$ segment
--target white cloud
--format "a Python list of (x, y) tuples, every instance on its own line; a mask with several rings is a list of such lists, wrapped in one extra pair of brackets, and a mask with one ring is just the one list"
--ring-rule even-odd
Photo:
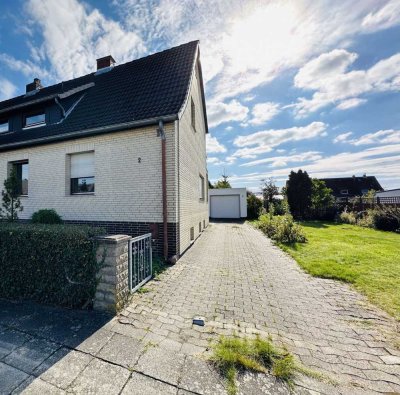
[(242, 121), (246, 119), (249, 109), (236, 100), (232, 100), (228, 103), (218, 102), (211, 102), (207, 104), (208, 120), (209, 126), (214, 127), (226, 122), (238, 121)]
[(362, 145), (379, 144), (393, 144), (400, 143), (400, 130), (388, 129), (390, 130), (381, 130), (373, 133), (369, 133), (355, 139), (349, 140), (349, 143), (356, 146)]
[(377, 176), (379, 180), (383, 179), (395, 183), (400, 173), (400, 144), (391, 144), (362, 150), (358, 152), (346, 152), (318, 159), (311, 163), (287, 167), (279, 169), (268, 169), (268, 173), (259, 172), (234, 176), (230, 180), (236, 184), (244, 182), (251, 182), (255, 185), (258, 185), (261, 178), (273, 177), (278, 181), (285, 181), (291, 170), (296, 170), (300, 168), (307, 171), (313, 177), (327, 177), (350, 176), (354, 174), (368, 174)]
[(232, 156), (238, 158), (256, 158), (258, 155), (270, 152), (272, 151), (272, 147), (269, 145), (264, 144), (260, 144), (255, 147), (253, 147), (247, 148), (249, 147), (239, 149), (234, 152)]
[(248, 94), (250, 95), (246, 95), (243, 99), (243, 101), (248, 102), (250, 102), (254, 100), (256, 96), (252, 94)]
[(352, 108), (357, 107), (367, 102), (367, 100), (366, 99), (356, 98), (351, 98), (341, 102), (336, 108), (340, 110), (346, 110)]
[(207, 134), (206, 137), (207, 153), (223, 153), (227, 151), (226, 147), (219, 142), (216, 137), (211, 136), (210, 134)]
[(227, 131), (232, 131), (233, 129), (233, 127), (232, 126), (228, 126), (224, 129)]
[(248, 122), (252, 125), (260, 125), (265, 123), (270, 120), (274, 117), (279, 113), (279, 104), (271, 102), (267, 102), (263, 103), (257, 103), (253, 108), (251, 113), (252, 117)]
[(321, 153), (316, 151), (310, 151), (294, 155), (284, 156), (279, 156), (271, 157), (249, 162), (239, 165), (243, 167), (257, 166), (263, 164), (270, 164), (271, 167), (278, 167), (287, 166), (288, 163), (294, 163), (314, 161), (322, 158)]
[(310, 89), (315, 91), (311, 99), (300, 97), (294, 106), (296, 115), (301, 117), (306, 116), (310, 113), (315, 111), (330, 104), (339, 103), (337, 108), (342, 110), (356, 106), (365, 103), (366, 100), (357, 96), (374, 91), (400, 90), (400, 52), (394, 55), (378, 62), (373, 66), (366, 70), (358, 70), (346, 71), (349, 67), (357, 58), (357, 54), (341, 49), (341, 50), (336, 49), (328, 53), (325, 53), (312, 60), (302, 67), (294, 78), (294, 83), (296, 87), (304, 89)]
[(96, 58), (107, 55), (112, 54), (118, 63), (123, 63), (145, 53), (146, 49), (142, 40), (136, 32), (124, 29), (120, 23), (105, 17), (96, 9), (92, 9), (76, 0), (65, 0), (59, 3), (52, 0), (29, 0), (26, 5), (27, 18), (31, 21), (33, 26), (40, 29), (43, 39), (42, 46), (30, 41), (31, 53), (33, 47), (42, 53), (33, 54), (32, 58), (36, 63), (47, 58), (52, 68), (46, 72), (29, 60), (24, 62), (11, 59), (13, 65), (19, 62), (18, 68), (26, 75), (41, 77), (51, 75), (53, 80), (70, 79), (94, 71)]
[(339, 135), (335, 137), (333, 141), (334, 143), (347, 142), (349, 137), (354, 133), (351, 132), (348, 132), (340, 134)]
[(155, 51), (162, 46), (174, 45), (200, 38), (203, 71), (209, 97), (218, 102), (222, 102), (229, 98), (248, 93), (254, 88), (269, 82), (288, 69), (300, 67), (312, 57), (336, 47), (348, 44), (355, 34), (360, 34), (360, 25), (371, 10), (375, 13), (384, 8), (385, 4), (378, 5), (372, 0), (353, 2), (312, 2), (308, 0), (268, 1), (248, 0), (244, 2), (239, 0), (212, 2), (203, 1), (159, 0), (114, 0), (126, 28), (138, 32), (148, 47)]
[(400, 24), (400, 2), (397, 0), (392, 0), (385, 5), (381, 8), (374, 12), (370, 12), (367, 16), (365, 16), (362, 22), (362, 26), (365, 30), (370, 31), (374, 31), (386, 29)]
[(289, 141), (298, 141), (312, 138), (326, 134), (326, 124), (322, 122), (313, 122), (308, 125), (300, 127), (295, 127), (284, 129), (273, 129), (257, 132), (249, 135), (239, 136), (234, 140), (234, 144), (239, 147), (249, 147), (256, 146), (255, 148), (261, 147), (268, 148), (272, 148)]
[(5, 100), (11, 98), (15, 95), (17, 89), (15, 85), (11, 82), (8, 80), (4, 78), (0, 78), (0, 100)]

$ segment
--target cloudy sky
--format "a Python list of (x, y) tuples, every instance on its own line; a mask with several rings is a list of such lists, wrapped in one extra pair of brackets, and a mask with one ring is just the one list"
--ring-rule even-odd
[(231, 184), (257, 190), (261, 179), (273, 176), (281, 186), (291, 169), (305, 168), (313, 177), (326, 177), (374, 174), (385, 188), (400, 187), (400, 0), (345, 0), (335, 1), (289, 0), (285, 1), (129, 0), (97, 1), (59, 0), (18, 0), (0, 2), (0, 100), (23, 93), (26, 83), (38, 76), (46, 86), (94, 71), (96, 58), (110, 54), (120, 63), (195, 39), (201, 41), (201, 58), (206, 87), (207, 107), (210, 130), (208, 138), (208, 159), (210, 180), (216, 180), (225, 171), (231, 178)]

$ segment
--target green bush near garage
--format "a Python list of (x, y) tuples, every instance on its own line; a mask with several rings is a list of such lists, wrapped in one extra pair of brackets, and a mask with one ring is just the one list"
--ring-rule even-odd
[(1, 274), (0, 289), (0, 297), (8, 299), (28, 299), (43, 303), (76, 308), (86, 307), (90, 305), (96, 291), (97, 281), (96, 277), (101, 265), (96, 258), (97, 242), (95, 236), (105, 234), (103, 230), (83, 226), (0, 223), (0, 270)]

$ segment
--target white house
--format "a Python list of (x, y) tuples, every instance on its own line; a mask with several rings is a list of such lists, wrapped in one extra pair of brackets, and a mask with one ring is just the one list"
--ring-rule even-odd
[(21, 199), (24, 209), (19, 217), (28, 221), (35, 211), (45, 208), (54, 208), (66, 223), (85, 224), (103, 227), (108, 233), (136, 235), (152, 232), (157, 252), (167, 258), (181, 255), (208, 225), (208, 214), (206, 152), (206, 135), (208, 131), (199, 47), (199, 43), (195, 41), (117, 66), (111, 56), (97, 59), (97, 72), (44, 88), (38, 79), (27, 85), (26, 94), (0, 103), (0, 189), (11, 168), (15, 168), (21, 184)]

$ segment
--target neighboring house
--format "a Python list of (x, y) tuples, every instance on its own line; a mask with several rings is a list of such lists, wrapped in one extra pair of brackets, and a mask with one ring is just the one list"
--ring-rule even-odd
[(321, 179), (322, 182), (323, 180), (328, 188), (332, 189), (332, 193), (334, 197), (338, 200), (345, 200), (352, 197), (365, 195), (369, 190), (379, 191), (383, 190), (381, 186), (377, 180), (375, 176), (367, 176), (365, 175), (361, 177), (351, 176), (353, 177), (333, 178), (325, 178)]
[(206, 152), (206, 134), (208, 130), (199, 48), (199, 43), (195, 41), (118, 66), (110, 55), (97, 60), (97, 72), (47, 87), (42, 87), (38, 79), (26, 86), (26, 94), (0, 103), (0, 189), (13, 166), (21, 182), (21, 199), (24, 209), (19, 218), (27, 221), (35, 211), (45, 208), (54, 208), (67, 223), (101, 226), (109, 233), (137, 236), (152, 231), (157, 251), (167, 257), (182, 254), (208, 224), (208, 214)]
[(374, 196), (381, 198), (396, 198), (400, 199), (400, 188), (398, 189), (387, 190), (380, 192), (376, 193), (376, 195)]

